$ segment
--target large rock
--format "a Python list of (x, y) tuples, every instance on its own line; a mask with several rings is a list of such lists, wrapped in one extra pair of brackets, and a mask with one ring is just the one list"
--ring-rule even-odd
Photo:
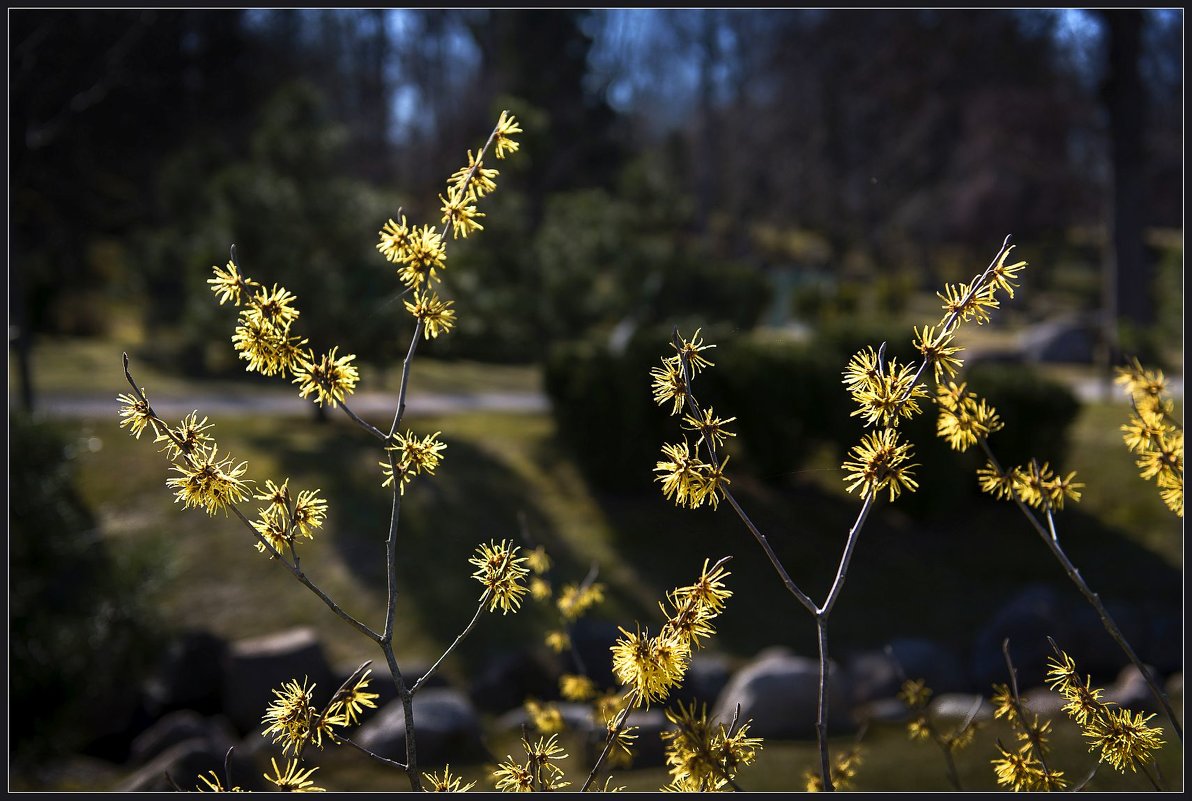
[(678, 702), (714, 705), (731, 678), (732, 671), (729, 659), (722, 655), (699, 651), (694, 654), (684, 678), (683, 684), (672, 692), (667, 701), (668, 706)]
[(228, 721), (222, 718), (208, 718), (192, 710), (177, 710), (166, 715), (136, 737), (130, 746), (130, 763), (138, 765), (143, 765), (179, 743), (194, 740), (202, 741), (213, 751), (226, 753), (227, 749), (235, 744), (235, 733)]
[[(419, 762), (425, 764), (442, 764), (450, 762), (479, 761), (489, 757), (481, 739), (480, 722), (475, 710), (465, 695), (457, 690), (448, 688), (420, 689), (413, 702), (416, 743)], [(404, 709), (400, 700), (395, 700), (376, 712), (361, 726), (353, 739), (364, 747), (383, 757), (404, 762), (406, 758)]]
[(255, 764), (234, 753), (226, 764), (232, 774), (230, 783), (225, 772), (226, 748), (219, 747), (203, 739), (188, 739), (167, 749), (132, 774), (114, 788), (114, 792), (161, 792), (173, 790), (172, 782), (183, 790), (190, 791), (199, 787), (208, 788), (199, 781), (199, 776), (214, 771), (224, 786), (237, 785), (247, 790), (264, 790), (264, 782), (260, 771)]
[(215, 714), (221, 711), (223, 688), (223, 665), (228, 647), (224, 640), (206, 631), (194, 630), (185, 632), (169, 643), (157, 668), (146, 683), (144, 690), (146, 709), (155, 718), (176, 710), (189, 709), (204, 714)]
[[(741, 705), (740, 722), (752, 719), (750, 733), (764, 738), (799, 739), (814, 737), (818, 713), (819, 665), (817, 660), (793, 655), (784, 649), (766, 649), (752, 662), (735, 674), (718, 699), (713, 714), (722, 721), (731, 721), (737, 704)], [(852, 718), (848, 682), (842, 670), (830, 662), (828, 688), (829, 731), (837, 733), (856, 727)]]
[(922, 679), (934, 693), (946, 693), (972, 689), (967, 676), (968, 671), (957, 654), (950, 649), (932, 640), (907, 638), (892, 640), (888, 649), (861, 651), (845, 661), (855, 704), (864, 704), (881, 699), (895, 697), (901, 688), (902, 677), (912, 680)]
[(1098, 335), (1094, 322), (1077, 318), (1070, 318), (1039, 323), (1022, 332), (1019, 341), (1024, 356), (1028, 361), (1037, 362), (1090, 364), (1094, 360)]
[(526, 698), (552, 699), (558, 696), (558, 670), (547, 662), (538, 652), (529, 650), (517, 650), (498, 654), (487, 660), (485, 666), (469, 683), (469, 695), (476, 708), (485, 712), (500, 713), (520, 707)]
[[(1020, 682), (1027, 685), (1043, 682), (1048, 669), (1048, 663), (1055, 655), (1047, 637), (1054, 639), (1058, 647), (1074, 659), (1080, 671), (1093, 677), (1095, 683), (1104, 685), (1113, 679), (1128, 660), (1114, 639), (1108, 634), (1100, 617), (1074, 586), (1054, 587), (1050, 585), (1036, 584), (1027, 586), (1012, 597), (977, 631), (973, 645), (971, 671), (978, 688), (995, 683), (1008, 683), (1009, 677), (1002, 650), (1002, 640), (1009, 638), (1010, 654)], [(1172, 649), (1162, 641), (1172, 635), (1170, 620), (1157, 611), (1151, 611), (1126, 602), (1102, 599), (1105, 607), (1126, 639), (1146, 663), (1152, 655), (1162, 656), (1167, 663), (1173, 661)]]
[(314, 700), (319, 706), (329, 700), (338, 683), (313, 629), (298, 628), (276, 634), (234, 642), (225, 656), (223, 690), (223, 711), (241, 733), (259, 730), (266, 710), (276, 697), (273, 691), (289, 681), (296, 680), (301, 684), (305, 679), (315, 686)]

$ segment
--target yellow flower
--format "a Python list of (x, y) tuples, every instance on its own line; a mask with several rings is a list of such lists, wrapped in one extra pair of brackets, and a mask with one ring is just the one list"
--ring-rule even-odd
[(696, 448), (706, 440), (712, 443), (715, 448), (723, 445), (727, 437), (736, 437), (735, 433), (727, 431), (724, 427), (738, 418), (734, 417), (725, 419), (717, 418), (711, 406), (703, 410), (703, 415), (698, 418), (689, 414), (684, 416), (683, 421), (684, 427), (693, 431), (700, 431), (700, 436), (696, 443)]
[(434, 292), (424, 292), (416, 288), (414, 292), (413, 301), (404, 301), (405, 308), (416, 318), (422, 322), (426, 335), (430, 338), (436, 338), (441, 333), (449, 332), (454, 324), (455, 320), (455, 312), (450, 309), (452, 301), (442, 301)]
[(203, 786), (196, 785), (196, 790), (200, 792), (244, 792), (242, 788), (238, 786), (234, 786), (230, 788), (225, 788), (218, 774), (212, 769), (209, 773), (211, 778), (206, 775), (201, 775), (198, 777), (202, 782), (206, 784), (206, 790)]
[(1034, 756), (1029, 745), (1023, 747), (1017, 752), (1008, 751), (999, 743), (997, 747), (1002, 756), (991, 761), (994, 767), (998, 784), (1011, 788), (1016, 791), (1041, 789), (1044, 774), (1041, 763)]
[(981, 490), (994, 496), (999, 499), (1013, 500), (1014, 496), (1014, 474), (1001, 473), (991, 462), (987, 462), (986, 466), (977, 470), (978, 479)]
[(454, 238), (466, 238), (469, 233), (474, 230), (483, 230), (483, 226), (478, 222), (476, 218), (487, 216), (477, 210), (475, 203), (476, 195), (471, 191), (461, 193), (457, 188), (452, 187), (448, 189), (447, 198), (439, 194), (439, 199), (442, 204), (441, 210), (443, 214), (441, 223), (450, 223)]
[(322, 527), (326, 512), (327, 502), (318, 496), (320, 490), (316, 489), (311, 491), (300, 491), (294, 505), (292, 515), (292, 523), (303, 536), (313, 540), (313, 530)]
[(926, 397), (926, 390), (915, 381), (915, 371), (911, 365), (900, 365), (892, 358), (879, 375), (853, 391), (852, 398), (861, 406), (850, 416), (862, 416), (867, 425), (880, 424), (887, 427), (897, 425), (900, 419), (912, 417), (920, 411), (918, 399)]
[(359, 716), (365, 707), (376, 709), (375, 699), (380, 698), (378, 693), (367, 692), (370, 679), (371, 669), (367, 669), (350, 686), (339, 691), (328, 706), (326, 717), (339, 717), (342, 721), (342, 725), (353, 725), (359, 721)]
[(343, 357), (337, 357), (338, 347), (333, 347), (331, 351), (315, 361), (313, 352), (307, 351), (298, 364), (293, 382), (300, 385), (300, 397), (306, 398), (308, 395), (315, 394), (315, 401), (321, 406), (328, 403), (333, 407), (345, 400), (346, 396), (352, 393), (359, 379), (358, 369), (350, 363), (357, 357), (351, 354)]
[(496, 789), (503, 792), (534, 792), (534, 775), (531, 762), (520, 764), (514, 761), (511, 756), (507, 756), (506, 761), (499, 763), (493, 773)]
[(946, 284), (944, 292), (936, 294), (944, 302), (943, 307), (946, 313), (940, 324), (943, 331), (952, 332), (959, 323), (974, 320), (979, 326), (990, 320), (990, 310), (1000, 305), (994, 296), (992, 286), (980, 287), (962, 283), (960, 284)]
[(171, 468), (181, 475), (168, 480), (167, 485), (176, 489), (175, 500), (184, 503), (184, 508), (203, 507), (209, 514), (213, 514), (245, 499), (250, 491), (242, 477), (248, 468), (245, 462), (235, 464), (230, 455), (220, 461), (216, 450), (213, 446), (200, 449), (193, 457)]
[(1085, 732), (1092, 742), (1090, 750), (1099, 748), (1101, 752), (1100, 760), (1108, 762), (1121, 773), (1128, 767), (1134, 773), (1139, 765), (1145, 765), (1152, 761), (1154, 753), (1165, 744), (1161, 738), (1162, 730), (1146, 724), (1155, 714), (1135, 713), (1128, 709), (1107, 709), (1089, 723)]
[(249, 318), (242, 313), (242, 320), (233, 333), (232, 342), (240, 357), (247, 361), (246, 371), (256, 371), (268, 376), (293, 370), (303, 357), (302, 348), (308, 340), (289, 335), (288, 329), (280, 328), (260, 318)]
[(716, 347), (715, 345), (705, 345), (700, 337), (701, 329), (697, 329), (689, 341), (680, 337), (681, 344), (676, 347), (672, 341), (672, 347), (675, 347), (678, 356), (686, 363), (693, 374), (697, 374), (705, 367), (713, 366), (715, 365), (702, 355), (702, 351)]
[(435, 773), (424, 773), (423, 777), (428, 781), (430, 792), (466, 792), (470, 790), (477, 784), (473, 781), (462, 785), (462, 778), (451, 774), (449, 764), (444, 767), (442, 777)]
[(881, 373), (877, 351), (868, 346), (853, 355), (843, 371), (844, 378), (843, 382), (850, 394), (854, 395), (859, 391), (863, 390), (880, 377)]
[(535, 574), (541, 575), (547, 572), (551, 566), (551, 561), (544, 547), (538, 546), (526, 556), (526, 560), (527, 564)]
[(545, 642), (548, 647), (555, 653), (561, 653), (569, 648), (571, 644), (569, 636), (565, 631), (557, 630), (552, 630), (546, 635)]
[[(442, 460), (441, 452), (448, 446), (437, 439), (441, 432), (436, 432), (421, 439), (408, 430), (405, 435), (398, 434), (393, 437), (393, 444), (385, 446), (387, 450), (396, 452), (399, 456), (397, 463), (397, 468), (400, 479), (399, 490), (404, 495), (404, 488), (415, 476), (423, 473), (432, 474)], [(393, 472), (389, 462), (379, 462), (386, 479), (381, 486), (387, 486), (393, 482)]]
[(909, 471), (915, 464), (907, 464), (911, 454), (911, 446), (906, 443), (899, 443), (896, 429), (887, 428), (877, 432), (865, 435), (859, 445), (853, 447), (850, 454), (852, 458), (841, 465), (846, 472), (845, 481), (849, 483), (847, 489), (850, 493), (859, 487), (863, 499), (874, 497), (883, 489), (888, 489), (891, 502), (904, 490), (913, 491), (918, 485)]
[(1009, 254), (1016, 247), (1012, 245), (1004, 250), (991, 272), (990, 279), (990, 289), (999, 288), (1006, 292), (1010, 299), (1014, 297), (1014, 290), (1018, 285), (1011, 282), (1024, 267), (1028, 266), (1024, 260), (1008, 265), (1006, 264)]
[(585, 676), (572, 674), (565, 674), (560, 677), (559, 683), (561, 696), (566, 700), (576, 702), (588, 701), (596, 696), (597, 690), (595, 683), (589, 678)]
[(552, 703), (541, 703), (529, 697), (524, 704), (529, 720), (540, 733), (548, 734), (562, 731), (565, 727), (564, 720), (558, 706)]
[(298, 319), (299, 311), (294, 306), (295, 296), (283, 287), (274, 284), (271, 291), (262, 290), (251, 297), (245, 309), (241, 311), (241, 317), (247, 322), (256, 322), (270, 326), (280, 332), (287, 332), (294, 320)]
[[(983, 440), (991, 433), (1004, 427), (995, 410), (983, 399), (979, 399), (971, 393), (966, 393), (952, 385), (945, 389), (941, 388), (937, 402), (940, 408), (937, 424), (937, 435), (946, 440), (954, 450), (963, 451)], [(960, 398), (956, 397), (959, 390)]]
[(435, 271), (445, 266), (446, 250), (440, 233), (429, 225), (411, 228), (407, 223), (405, 215), (400, 215), (400, 223), (390, 219), (379, 233), (380, 239), (377, 248), (389, 261), (400, 265), (398, 269), (399, 279), (410, 288), (416, 288), (425, 282), (438, 280)]
[(671, 415), (677, 414), (682, 410), (688, 394), (687, 386), (677, 357), (662, 358), (662, 367), (651, 368), (652, 388), (655, 402), (662, 406), (669, 400), (672, 404)]
[(662, 483), (663, 496), (674, 501), (676, 505), (697, 508), (706, 500), (716, 509), (724, 486), (731, 483), (722, 470), (729, 459), (724, 460), (718, 468), (699, 460), (698, 452), (692, 452), (686, 440), (682, 444), (664, 444), (662, 448), (664, 459), (657, 462), (654, 471), (659, 474), (655, 480)]
[(324, 792), (324, 789), (314, 786), (310, 778), (319, 768), (301, 769), (299, 760), (295, 759), (289, 760), (284, 771), (279, 768), (275, 758), (271, 758), (274, 775), (264, 774), (266, 779), (277, 786), (279, 790), (295, 792)]
[(530, 581), (529, 588), (531, 596), (538, 601), (543, 601), (549, 599), (552, 593), (551, 587), (549, 582), (539, 577), (535, 576)]
[(395, 222), (391, 217), (379, 232), (380, 240), (377, 245), (377, 249), (391, 262), (400, 262), (408, 247), (411, 240), (411, 232), (407, 224), (406, 217), (399, 212), (400, 222)]
[(313, 725), (319, 714), (313, 704), (313, 692), (315, 685), (308, 685), (308, 678), (300, 684), (295, 679), (284, 683), (281, 689), (272, 690), (276, 698), (270, 704), (261, 722), (268, 724), (262, 735), (267, 737), (273, 735), (273, 743), (283, 743), (283, 754), (292, 751), (297, 754), (314, 735)]
[(213, 427), (205, 416), (200, 422), (197, 417), (197, 411), (193, 411), (183, 418), (177, 427), (158, 434), (154, 443), (162, 443), (162, 450), (167, 453), (167, 457), (172, 461), (183, 455), (192, 456), (202, 448), (211, 446), (213, 441), (206, 431)]
[(522, 133), (522, 130), (514, 117), (507, 111), (502, 111), (493, 134), (494, 151), (496, 158), (503, 159), (507, 153), (517, 152), (520, 144), (511, 138), (512, 134)]
[(715, 615), (720, 613), (724, 609), (725, 601), (734, 594), (724, 586), (723, 580), (731, 574), (721, 565), (717, 565), (709, 573), (709, 560), (705, 559), (699, 578), (691, 585), (678, 588), (674, 591), (675, 598), (682, 599), (691, 598)]
[(583, 615), (586, 611), (604, 600), (604, 586), (598, 583), (594, 583), (587, 587), (583, 587), (573, 584), (565, 585), (559, 594), (556, 604), (564, 619), (574, 621)]
[(145, 389), (141, 388), (141, 394), (144, 399), (132, 394), (118, 394), (118, 399), (123, 405), (119, 413), (123, 419), (120, 423), (120, 427), (128, 426), (130, 432), (138, 439), (143, 431), (147, 428), (151, 428), (157, 434), (157, 422), (150, 410)]
[(495, 542), (477, 547), (476, 554), (468, 561), (478, 569), (471, 575), (485, 587), (482, 599), (487, 598), (488, 610), (494, 613), (498, 607), (505, 613), (520, 608), (521, 598), (528, 590), (523, 581), (530, 571), (524, 566), (525, 558), (516, 556), (520, 548), (503, 539), (499, 544)]
[(240, 305), (242, 296), (252, 288), (260, 287), (259, 283), (242, 276), (238, 271), (237, 265), (229, 259), (226, 270), (222, 270), (217, 266), (213, 266), (215, 278), (207, 280), (219, 300), (221, 306), (230, 299), (235, 305)]
[(690, 646), (680, 638), (668, 633), (666, 629), (658, 637), (650, 637), (648, 632), (631, 634), (621, 627), (624, 638), (619, 638), (612, 648), (614, 673), (621, 683), (629, 688), (626, 696), (634, 706), (648, 705), (654, 701), (663, 700), (673, 688), (681, 682), (690, 657)]
[(449, 180), (449, 185), (459, 191), (472, 190), (478, 199), (483, 197), (495, 191), (497, 185), (493, 179), (500, 174), (497, 170), (483, 168), (482, 163), (477, 162), (470, 148), (468, 154), (468, 165), (462, 168), (452, 175)]
[(964, 349), (953, 344), (954, 333), (941, 330), (937, 332), (935, 326), (924, 326), (921, 332), (916, 325), (914, 329), (915, 335), (914, 346), (933, 367), (934, 379), (937, 383), (945, 376), (952, 378), (963, 363), (955, 354)]
[[(253, 523), (253, 527), (270, 546), (276, 551), (284, 553), (292, 541), (292, 532), (286, 523), (284, 510), (270, 506), (261, 510), (258, 520)], [(265, 553), (267, 549), (264, 543), (258, 541), (255, 546), (258, 552)]]

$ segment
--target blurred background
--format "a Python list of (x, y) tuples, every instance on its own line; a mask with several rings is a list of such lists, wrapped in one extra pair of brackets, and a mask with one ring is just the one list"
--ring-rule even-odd
[[(677, 510), (661, 498), (651, 472), (661, 442), (679, 438), (678, 423), (650, 401), (649, 376), (676, 325), (716, 344), (704, 399), (737, 421), (732, 453), (740, 495), (809, 594), (825, 593), (858, 501), (844, 493), (839, 464), (862, 433), (839, 379), (848, 355), (868, 343), (909, 359), (912, 326), (937, 322), (942, 284), (972, 279), (1009, 233), (1030, 268), (990, 325), (965, 332), (971, 386), (991, 398), (1008, 425), (992, 444), (1007, 463), (1037, 456), (1081, 475), (1087, 497), (1060, 518), (1063, 538), (1088, 581), (1130, 621), (1142, 656), (1168, 677), (1182, 671), (1182, 527), (1136, 470), (1117, 432), (1130, 407), (1108, 378), (1126, 356), (1168, 371), (1183, 419), (1183, 11), (405, 10), (9, 11), (10, 755), (17, 789), (113, 788), (132, 771), (132, 739), (150, 726), (164, 655), (200, 634), (226, 642), (311, 626), (335, 667), (378, 655), (250, 545), (236, 523), (180, 510), (164, 487), (166, 461), (117, 427), (122, 351), (158, 409), (211, 415), (220, 444), (249, 463), (252, 477), (320, 488), (332, 507), (326, 532), (303, 559), (314, 579), (364, 618), (379, 619), (385, 583), (375, 564), (388, 508), (371, 444), (339, 414), (320, 415), (279, 382), (245, 374), (229, 342), (236, 314), (215, 302), (205, 282), (233, 245), (246, 275), (294, 291), (312, 347), (355, 353), (362, 370), (358, 412), (384, 422), (412, 330), (392, 268), (376, 250), (378, 229), (401, 208), (413, 223), (436, 223), (443, 186), (507, 108), (522, 123), (521, 150), (504, 162), (479, 235), (449, 243), (445, 287), (460, 317), (456, 331), (420, 347), (412, 381), (410, 426), (450, 443), (439, 476), (406, 494), (402, 613), (410, 659), (428, 664), (467, 622), (474, 600), (466, 558), (479, 541), (511, 536), (555, 555), (558, 582), (580, 581), (594, 563), (610, 590), (589, 638), (652, 616), (666, 589), (693, 580), (704, 558), (733, 554), (739, 586), (714, 647), (733, 666), (776, 644), (813, 656), (813, 629), (729, 511)], [(1022, 518), (975, 491), (976, 457), (948, 452), (926, 419), (912, 429), (923, 490), (879, 509), (868, 525), (834, 621), (833, 648), (844, 663), (896, 640), (937, 645), (956, 657), (955, 688), (984, 693), (1003, 667), (988, 651), (1018, 609), (1060, 626), (1082, 600)], [(453, 666), (452, 680), (467, 688), (501, 655), (553, 660), (540, 643), (553, 618), (546, 608), (480, 625)], [(1093, 624), (1070, 649), (1108, 683), (1125, 663)], [(1022, 644), (1023, 672), (1041, 668), (1038, 643)], [(427, 580), (424, 560), (447, 567)]]

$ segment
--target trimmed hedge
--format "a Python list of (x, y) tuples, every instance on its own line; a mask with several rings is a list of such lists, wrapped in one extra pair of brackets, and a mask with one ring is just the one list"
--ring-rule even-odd
[[(707, 353), (716, 365), (698, 375), (695, 386), (702, 403), (714, 407), (720, 417), (737, 417), (730, 427), (738, 436), (727, 443), (734, 470), (745, 470), (771, 484), (788, 482), (818, 448), (829, 445), (842, 461), (864, 432), (859, 418), (850, 416), (855, 407), (842, 384), (842, 372), (855, 344), (832, 336), (806, 344), (765, 342), (711, 329), (704, 331), (705, 340), (718, 346)], [(681, 437), (679, 421), (653, 402), (649, 372), (669, 352), (670, 330), (650, 329), (636, 334), (622, 353), (612, 353), (605, 344), (593, 341), (573, 342), (554, 347), (547, 362), (545, 382), (560, 435), (571, 448), (591, 483), (606, 491), (656, 492), (652, 471), (662, 444)], [(1004, 466), (1020, 465), (1032, 457), (1049, 462), (1057, 471), (1065, 468), (1069, 430), (1080, 408), (1076, 397), (1063, 385), (1044, 378), (1026, 365), (974, 364), (961, 379), (996, 408), (1006, 427), (991, 437), (991, 446)], [(915, 474), (922, 490), (901, 496), (898, 505), (917, 517), (944, 514), (973, 501), (979, 493), (975, 472), (986, 460), (978, 447), (959, 454), (936, 436), (936, 410), (929, 400), (920, 416), (902, 424), (905, 437), (914, 444)], [(906, 359), (908, 346), (895, 354)]]

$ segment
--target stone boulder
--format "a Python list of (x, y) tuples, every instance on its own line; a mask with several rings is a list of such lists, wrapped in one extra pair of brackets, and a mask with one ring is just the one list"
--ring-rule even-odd
[[(134, 772), (114, 788), (114, 792), (166, 792), (174, 789), (171, 781), (184, 791), (193, 791), (198, 787), (207, 788), (198, 777), (214, 771), (226, 788), (229, 784), (225, 771), (226, 748), (201, 738), (194, 738), (180, 742), (166, 749)], [(234, 752), (227, 764), (232, 774), (230, 784), (239, 786), (247, 790), (262, 790), (266, 784), (257, 765)]]
[(208, 631), (192, 630), (183, 633), (169, 643), (157, 667), (146, 683), (144, 689), (145, 707), (154, 719), (175, 710), (188, 709), (204, 714), (216, 714), (220, 712), (223, 692), (223, 665), (227, 651), (227, 642)]
[(486, 712), (499, 714), (520, 707), (526, 698), (552, 699), (558, 696), (558, 685), (559, 671), (537, 652), (529, 650), (516, 650), (498, 654), (487, 660), (485, 667), (475, 675), (469, 685), (469, 695), (476, 708)]
[[(449, 688), (420, 689), (413, 702), (417, 749), (419, 762), (425, 764), (440, 764), (482, 760), (489, 757), (482, 741), (480, 720), (472, 704), (462, 692)], [(353, 740), (378, 755), (399, 761), (406, 759), (404, 710), (400, 700), (395, 700), (375, 712), (362, 724)]]
[(142, 766), (179, 743), (197, 740), (207, 745), (214, 752), (224, 753), (235, 744), (236, 734), (230, 723), (225, 718), (209, 718), (192, 710), (178, 710), (167, 714), (137, 736), (132, 742), (130, 749), (130, 763)]
[(315, 686), (314, 700), (319, 706), (329, 700), (338, 683), (313, 629), (304, 627), (256, 638), (238, 641), (230, 646), (224, 660), (223, 711), (241, 733), (259, 730), (267, 708), (275, 699), (274, 691), (290, 680), (307, 681)]
[[(712, 715), (723, 721), (731, 721), (737, 704), (741, 706), (739, 721), (753, 720), (750, 732), (756, 736), (778, 739), (802, 739), (814, 737), (818, 711), (819, 665), (818, 660), (794, 655), (785, 649), (775, 648), (764, 651), (732, 677), (717, 701)], [(844, 671), (830, 662), (828, 688), (829, 729), (837, 734), (856, 728), (852, 715), (851, 694)]]
[(923, 679), (934, 694), (971, 689), (966, 666), (957, 654), (942, 644), (926, 639), (905, 638), (893, 640), (887, 649), (861, 651), (846, 660), (847, 672), (852, 689), (854, 704), (864, 704), (881, 699), (896, 697), (902, 684), (901, 675), (911, 680)]

